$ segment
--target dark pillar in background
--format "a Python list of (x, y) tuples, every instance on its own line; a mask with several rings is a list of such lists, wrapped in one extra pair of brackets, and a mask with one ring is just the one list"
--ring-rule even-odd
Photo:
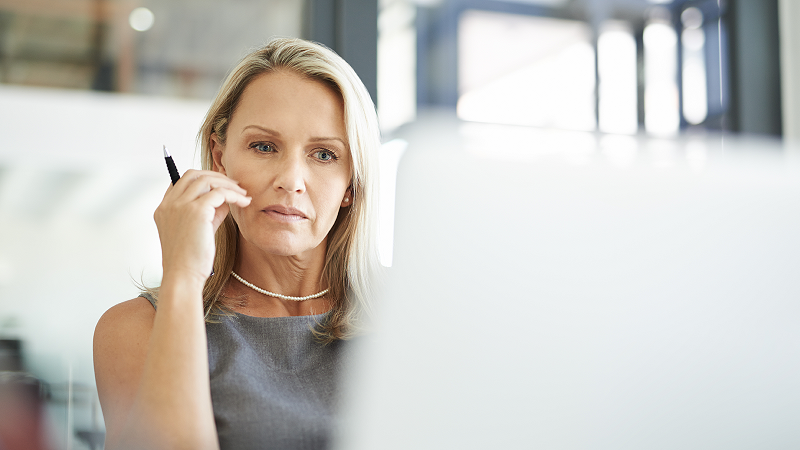
[(417, 105), (421, 108), (427, 107), (456, 109), (459, 94), (458, 77), (458, 20), (464, 7), (463, 2), (445, 0), (441, 5), (430, 7), (418, 7), (416, 19), (417, 37)]
[(378, 0), (308, 0), (305, 38), (324, 44), (336, 52), (351, 65), (363, 82), (374, 102), (377, 103), (377, 34)]
[(782, 131), (780, 61), (778, 10), (777, 0), (729, 0), (726, 17), (730, 32), (730, 60), (731, 100), (729, 114), (729, 126), (733, 131), (781, 136)]

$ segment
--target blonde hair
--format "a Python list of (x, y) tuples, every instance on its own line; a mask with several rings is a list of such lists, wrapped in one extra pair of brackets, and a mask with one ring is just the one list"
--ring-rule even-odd
[[(315, 332), (322, 342), (348, 338), (359, 330), (365, 315), (370, 312), (370, 302), (374, 294), (374, 284), (379, 268), (376, 235), (377, 230), (378, 158), (380, 139), (376, 112), (367, 90), (354, 71), (342, 58), (324, 46), (300, 39), (279, 38), (274, 40), (244, 57), (227, 77), (211, 106), (198, 133), (203, 169), (212, 170), (211, 137), (215, 134), (221, 143), (225, 143), (228, 124), (247, 85), (260, 75), (278, 70), (289, 70), (325, 84), (341, 95), (344, 105), (345, 127), (352, 157), (351, 184), (353, 204), (341, 210), (328, 236), (328, 245), (322, 277), (328, 282), (334, 305), (326, 320), (319, 324)], [(216, 232), (216, 253), (213, 268), (214, 272), (206, 281), (203, 292), (204, 307), (207, 322), (213, 314), (225, 311), (222, 292), (229, 278), (237, 256), (239, 235), (238, 226), (229, 214)]]

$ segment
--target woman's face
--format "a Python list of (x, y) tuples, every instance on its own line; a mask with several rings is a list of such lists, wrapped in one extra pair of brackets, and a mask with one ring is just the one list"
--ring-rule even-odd
[(214, 169), (239, 182), (253, 200), (246, 209), (231, 205), (231, 212), (244, 239), (243, 245), (252, 245), (270, 254), (286, 256), (305, 255), (316, 250), (324, 253), (326, 238), (334, 223), (341, 207), (348, 206), (353, 202), (349, 189), (351, 177), (351, 157), (345, 129), (343, 102), (339, 95), (323, 83), (305, 78), (288, 70), (266, 73), (254, 79), (246, 88), (228, 126), (227, 139), (224, 146), (212, 135), (212, 150)]

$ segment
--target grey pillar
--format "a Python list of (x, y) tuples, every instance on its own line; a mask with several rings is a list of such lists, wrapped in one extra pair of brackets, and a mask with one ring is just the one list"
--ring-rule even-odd
[(730, 33), (731, 104), (729, 113), (731, 130), (740, 132), (774, 135), (780, 136), (782, 132), (780, 60), (778, 16), (778, 0), (729, 0), (727, 16)]
[(800, 143), (800, 87), (797, 82), (800, 78), (800, 29), (798, 25), (800, 21), (800, 4), (795, 0), (779, 0), (781, 30), (781, 66), (782, 88), (783, 135), (785, 139)]
[(305, 38), (324, 44), (335, 51), (352, 66), (368, 90), (373, 101), (377, 103), (377, 34), (378, 0), (308, 0)]

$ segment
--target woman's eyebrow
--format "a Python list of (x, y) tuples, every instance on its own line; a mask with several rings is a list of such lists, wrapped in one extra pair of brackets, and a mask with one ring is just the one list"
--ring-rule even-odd
[[(281, 137), (281, 133), (275, 130), (265, 127), (258, 125), (249, 125), (243, 128), (243, 133), (252, 128), (268, 133), (277, 137)], [(311, 142), (338, 141), (343, 145), (348, 146), (345, 140), (341, 138), (333, 136), (327, 137), (322, 136), (320, 137), (313, 137), (308, 140)]]
[(254, 128), (273, 135), (280, 137), (281, 135), (278, 131), (274, 130), (258, 125), (249, 125), (245, 127), (244, 126), (243, 133), (249, 129)]
[(347, 143), (342, 139), (338, 137), (313, 137), (308, 140), (312, 142), (331, 141), (339, 141), (342, 145), (347, 146)]

